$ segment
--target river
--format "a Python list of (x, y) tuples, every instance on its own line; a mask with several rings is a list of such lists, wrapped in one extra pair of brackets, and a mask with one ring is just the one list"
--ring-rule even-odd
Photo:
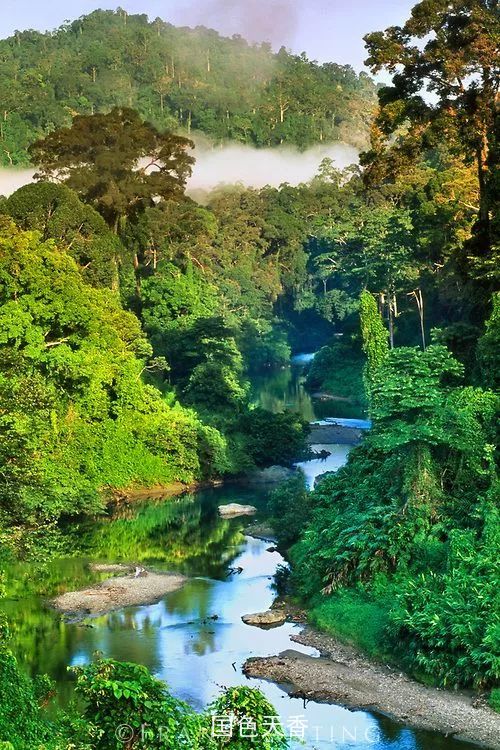
[[(219, 694), (221, 687), (241, 684), (260, 687), (280, 712), (285, 729), (304, 739), (306, 749), (329, 750), (466, 750), (467, 745), (432, 733), (416, 732), (375, 713), (350, 711), (341, 707), (293, 699), (280, 686), (261, 680), (247, 680), (241, 669), (248, 656), (274, 655), (290, 647), (317, 656), (315, 650), (289, 641), (301, 626), (289, 623), (268, 631), (242, 624), (241, 615), (268, 609), (274, 598), (273, 577), (278, 565), (286, 563), (278, 552), (270, 550), (269, 543), (246, 535), (247, 518), (221, 519), (217, 505), (228, 502), (252, 503), (258, 507), (258, 516), (265, 517), (266, 493), (230, 485), (166, 500), (152, 498), (133, 506), (125, 506), (112, 518), (84, 522), (68, 530), (65, 557), (49, 563), (18, 564), (7, 570), (8, 599), (1, 605), (9, 617), (13, 649), (24, 669), (32, 674), (47, 673), (57, 681), (61, 703), (67, 703), (74, 687), (66, 666), (88, 663), (96, 652), (116, 659), (141, 662), (168, 684), (173, 694), (200, 710)], [(81, 623), (66, 622), (45, 604), (47, 599), (58, 593), (82, 587), (105, 576), (89, 572), (90, 561), (109, 562), (134, 561), (162, 570), (179, 571), (191, 578), (185, 586), (154, 605), (128, 608)], [(302, 388), (300, 369), (293, 368), (284, 372), (290, 386), (280, 393), (285, 401), (310, 419), (318, 418), (314, 405)], [(345, 461), (348, 450), (346, 446), (327, 446), (337, 467)], [(277, 375), (271, 375), (258, 397), (264, 402), (275, 387)], [(311, 477), (326, 470), (324, 462), (303, 466)], [(231, 574), (229, 568), (242, 568), (241, 574)]]

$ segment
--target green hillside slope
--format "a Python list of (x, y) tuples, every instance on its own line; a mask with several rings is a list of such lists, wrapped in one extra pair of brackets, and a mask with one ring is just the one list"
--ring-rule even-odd
[(275, 55), (268, 44), (250, 45), (241, 37), (223, 38), (217, 32), (204, 28), (177, 28), (159, 19), (149, 22), (146, 15), (127, 15), (123, 10), (94, 12), (52, 32), (22, 31), (0, 42), (0, 163), (7, 165), (28, 164), (27, 146), (50, 130), (69, 123), (73, 115), (108, 111), (114, 106), (131, 106), (157, 126), (189, 132), (198, 129), (217, 141), (228, 139), (260, 146), (292, 144), (302, 148), (323, 141), (342, 140), (360, 147), (366, 147), (369, 125), (376, 103), (376, 87), (371, 78), (363, 73), (358, 76), (352, 68), (331, 63), (321, 65), (282, 50)]

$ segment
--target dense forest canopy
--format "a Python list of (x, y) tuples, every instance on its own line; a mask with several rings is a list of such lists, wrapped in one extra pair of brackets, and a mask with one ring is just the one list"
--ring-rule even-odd
[[(308, 373), (308, 384), (365, 407), (373, 427), (342, 469), (308, 492), (300, 472), (274, 492), (270, 504), (280, 546), (293, 563), (288, 584), (320, 627), (366, 645), (373, 656), (397, 662), (421, 680), (485, 690), (498, 708), (500, 675), (498, 449), (500, 306), (499, 286), (498, 75), (491, 57), (498, 26), (497, 4), (487, 0), (421, 0), (405, 25), (367, 35), (370, 67), (394, 73), (393, 85), (381, 88), (376, 112), (372, 79), (333, 64), (322, 65), (203, 29), (180, 29), (140, 16), (98, 11), (49, 34), (21, 32), (0, 44), (1, 141), (5, 163), (35, 163), (39, 179), (0, 201), (0, 561), (33, 556), (33, 537), (45, 556), (75, 516), (104, 513), (109, 497), (132, 487), (235, 476), (277, 463), (291, 465), (303, 450), (307, 425), (294, 413), (271, 414), (252, 403), (250, 382), (254, 372), (287, 366), (292, 350), (321, 347)], [(0, 676), (26, 729), (18, 748), (116, 747), (108, 715), (118, 719), (130, 708), (159, 720), (168, 712), (193, 732), (190, 748), (219, 748), (200, 732), (207, 717), (195, 715), (139, 666), (105, 661), (78, 670), (78, 690), (88, 706), (85, 720), (67, 716), (52, 724), (33, 698), (48, 692), (22, 677), (6, 644), (0, 643)], [(198, 203), (183, 190), (194, 157), (187, 133), (196, 128), (218, 141), (233, 139), (257, 145), (308, 144), (340, 137), (362, 145), (368, 122), (373, 127), (361, 165), (339, 172), (327, 158), (309, 183), (253, 189), (238, 185), (217, 188)], [(246, 700), (256, 716), (271, 710), (257, 693), (228, 691), (216, 705), (231, 709)], [(0, 741), (12, 718), (0, 699)], [(154, 159), (155, 173), (142, 169), (145, 155)], [(286, 748), (281, 738), (261, 748)], [(103, 699), (108, 712), (104, 720), (97, 704)], [(425, 85), (435, 99), (421, 96)]]
[(273, 146), (283, 143), (304, 148), (315, 143), (339, 140), (361, 147), (366, 146), (370, 120), (376, 106), (376, 86), (366, 73), (356, 74), (351, 67), (329, 63), (321, 65), (282, 49), (275, 55), (268, 44), (250, 45), (241, 37), (225, 38), (207, 28), (177, 28), (159, 19), (150, 22), (146, 15), (130, 15), (119, 9), (114, 11), (96, 11), (52, 32), (21, 31), (0, 43), (0, 163), (6, 165), (28, 164), (27, 148), (34, 141), (50, 131), (68, 124), (76, 114), (104, 113), (115, 107), (131, 107), (162, 130), (167, 128), (189, 134), (194, 130), (202, 131), (215, 142), (230, 140), (260, 146)]

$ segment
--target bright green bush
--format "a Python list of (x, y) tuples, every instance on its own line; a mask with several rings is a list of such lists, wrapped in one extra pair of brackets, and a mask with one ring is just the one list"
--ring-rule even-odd
[(215, 747), (221, 749), (228, 746), (235, 750), (285, 750), (289, 747), (289, 743), (280, 724), (277, 712), (260, 690), (246, 687), (233, 687), (225, 690), (220, 697), (209, 706), (208, 711), (213, 717), (233, 717), (233, 723), (232, 740), (222, 737), (216, 738)]
[(77, 676), (77, 692), (86, 702), (85, 716), (88, 722), (88, 735), (93, 737), (95, 750), (122, 750), (124, 744), (132, 750), (176, 750), (181, 747), (190, 750), (216, 750), (229, 746), (237, 750), (286, 750), (289, 745), (280, 724), (277, 712), (260, 691), (246, 687), (227, 688), (208, 708), (204, 714), (197, 714), (185, 704), (171, 696), (165, 684), (151, 676), (147, 669), (140, 665), (105, 659), (86, 666), (73, 669)]
[(329, 596), (320, 599), (310, 612), (310, 621), (321, 629), (334, 635), (349, 643), (357, 645), (372, 657), (378, 658), (387, 657), (389, 651), (387, 637), (387, 629), (390, 622), (388, 608), (389, 603), (388, 598), (375, 599), (360, 589), (340, 589)]
[(183, 748), (194, 750), (203, 746), (199, 742), (202, 735), (202, 720), (185, 704), (169, 695), (166, 684), (152, 677), (144, 666), (130, 663), (123, 663), (108, 659), (99, 661), (84, 667), (73, 668), (73, 672), (77, 675), (76, 691), (85, 701), (85, 716), (91, 727), (96, 726), (101, 734), (95, 745), (95, 750), (123, 750), (124, 745), (135, 750), (160, 750)]
[(490, 692), (489, 702), (490, 706), (496, 711), (500, 713), (500, 688), (495, 688)]
[(116, 294), (108, 289), (94, 289), (85, 283), (74, 260), (49, 242), (41, 242), (36, 232), (22, 232), (4, 221), (0, 238), (0, 465), (0, 520), (34, 523), (57, 518), (63, 513), (95, 512), (102, 507), (102, 489), (195, 480), (227, 470), (226, 442), (217, 430), (204, 425), (194, 411), (184, 409), (150, 385), (145, 385), (141, 377), (152, 352), (135, 315), (123, 310)]

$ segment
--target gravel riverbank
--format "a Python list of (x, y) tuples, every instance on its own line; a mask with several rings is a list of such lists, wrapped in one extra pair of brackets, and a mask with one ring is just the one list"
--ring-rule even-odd
[(251, 658), (245, 664), (244, 669), (246, 676), (266, 679), (284, 685), (289, 685), (288, 691), (290, 695), (320, 702), (341, 704), (347, 707), (379, 711), (405, 724), (421, 729), (437, 731), (462, 740), (477, 743), (484, 747), (500, 750), (500, 715), (489, 708), (485, 702), (476, 696), (462, 692), (453, 692), (422, 685), (396, 669), (369, 661), (355, 649), (328, 635), (308, 627), (292, 640), (319, 650), (321, 657), (311, 657), (293, 650), (288, 650), (276, 656), (265, 658)]

